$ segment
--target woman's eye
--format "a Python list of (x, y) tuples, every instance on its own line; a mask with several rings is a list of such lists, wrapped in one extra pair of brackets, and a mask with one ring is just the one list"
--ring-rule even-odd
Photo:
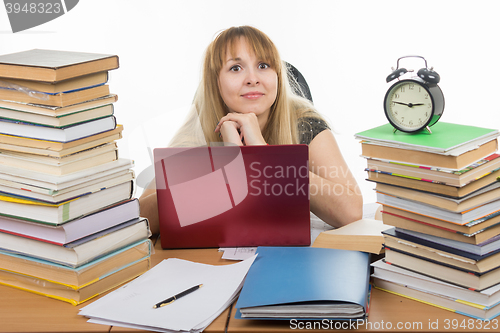
[(268, 64), (264, 63), (260, 63), (259, 65), (259, 69), (266, 69), (270, 67)]
[(230, 69), (230, 71), (234, 71), (234, 72), (242, 70), (240, 69), (242, 68), (238, 65), (234, 65), (236, 66), (232, 66)]

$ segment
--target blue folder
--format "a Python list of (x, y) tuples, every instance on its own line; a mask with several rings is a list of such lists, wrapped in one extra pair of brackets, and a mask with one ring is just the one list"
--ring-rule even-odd
[[(331, 302), (332, 304), (341, 302), (357, 304), (364, 308), (364, 315), (366, 315), (369, 296), (369, 279), (370, 275), (369, 264), (369, 254), (364, 252), (333, 249), (302, 247), (259, 247), (257, 251), (258, 255), (248, 273), (236, 306), (238, 310), (235, 317), (242, 319), (240, 309), (263, 306), (293, 304), (304, 302)], [(264, 318), (268, 319), (292, 319), (290, 318)], [(344, 318), (334, 318), (339, 321)], [(263, 318), (248, 318), (252, 319), (265, 319)]]

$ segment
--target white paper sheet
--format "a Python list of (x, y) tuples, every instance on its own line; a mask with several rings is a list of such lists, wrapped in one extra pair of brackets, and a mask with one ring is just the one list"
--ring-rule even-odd
[[(161, 331), (180, 331), (202, 330), (230, 305), (241, 288), (245, 277), (256, 255), (244, 261), (230, 265), (213, 266), (177, 259), (166, 259), (135, 280), (87, 306), (81, 309), (79, 314), (86, 316), (97, 322), (109, 325), (130, 327)], [(152, 306), (163, 300), (198, 284), (203, 284), (202, 288), (168, 305), (154, 310)]]
[(251, 257), (256, 254), (257, 247), (238, 247), (236, 248), (219, 248), (219, 252), (223, 252), (222, 259), (233, 260), (243, 260), (247, 259)]

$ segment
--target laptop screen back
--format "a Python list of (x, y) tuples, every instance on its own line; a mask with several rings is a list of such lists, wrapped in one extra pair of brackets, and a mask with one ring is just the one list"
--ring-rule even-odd
[(281, 145), (279, 146), (207, 147), (185, 148), (160, 148), (154, 150), (156, 183), (162, 248), (172, 248), (229, 247), (242, 246), (277, 246), (310, 245), (308, 146), (304, 145)]

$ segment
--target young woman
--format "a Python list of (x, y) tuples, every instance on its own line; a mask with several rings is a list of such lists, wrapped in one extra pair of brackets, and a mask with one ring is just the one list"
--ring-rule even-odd
[[(218, 35), (207, 49), (204, 62), (202, 80), (194, 98), (193, 108), (186, 122), (174, 137), (171, 146), (198, 146), (219, 142), (236, 145), (252, 145), (309, 144), (309, 156), (310, 208), (313, 213), (332, 226), (339, 227), (362, 218), (362, 196), (355, 180), (345, 162), (330, 128), (317, 112), (311, 102), (292, 91), (300, 91), (297, 82), (289, 81), (287, 70), (273, 42), (263, 33), (257, 29), (249, 26), (229, 28)], [(153, 233), (158, 233), (158, 219), (156, 193), (153, 180), (151, 188), (146, 189), (140, 199), (141, 215), (149, 219)]]

